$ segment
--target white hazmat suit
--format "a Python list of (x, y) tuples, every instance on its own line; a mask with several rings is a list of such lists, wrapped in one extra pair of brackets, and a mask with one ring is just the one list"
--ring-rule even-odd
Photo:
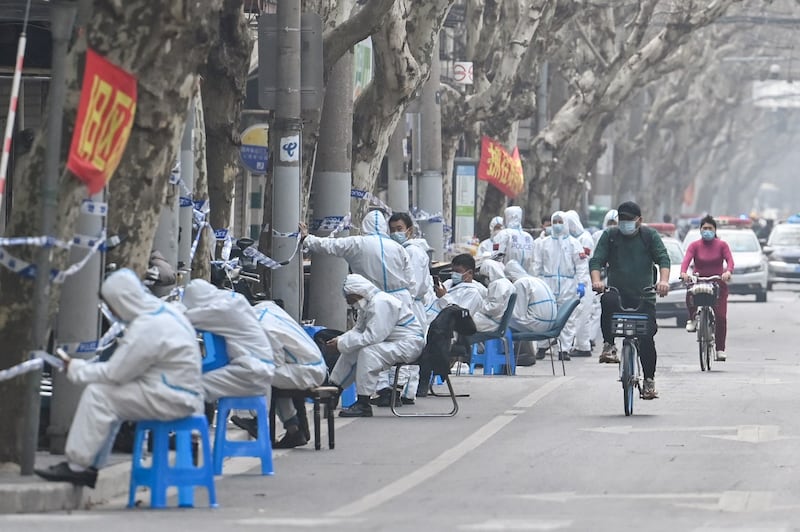
[(369, 281), (361, 275), (351, 274), (346, 277), (343, 293), (361, 296), (357, 321), (354, 327), (338, 337), (337, 346), (341, 354), (331, 374), (330, 380), (343, 388), (348, 387), (355, 379), (358, 396), (370, 396), (376, 392), (378, 376), (381, 371), (399, 362), (411, 362), (418, 358), (425, 344), (422, 328), (412, 313), (411, 307), (398, 299), (379, 290)]
[(271, 392), (271, 386), (276, 367), (273, 352), (270, 343), (259, 322), (253, 309), (245, 297), (236, 292), (219, 289), (202, 279), (194, 279), (186, 286), (183, 303), (187, 307), (186, 316), (196, 329), (210, 332), (224, 337), (229, 364), (203, 374), (203, 385), (207, 401), (213, 401), (223, 397), (231, 397), (265, 395)]
[(383, 213), (377, 210), (372, 210), (366, 214), (362, 222), (362, 235), (339, 238), (317, 237), (311, 234), (305, 238), (304, 245), (313, 253), (324, 253), (344, 258), (347, 262), (352, 272), (368, 279), (381, 290), (396, 296), (411, 305), (412, 295), (415, 291), (413, 274), (408, 255), (401, 245), (390, 238), (388, 232), (388, 225)]
[(203, 389), (201, 379), (201, 355), (194, 328), (176, 307), (162, 301), (150, 293), (131, 270), (124, 269), (111, 274), (102, 285), (101, 296), (120, 319), (127, 323), (127, 332), (120, 340), (112, 357), (106, 362), (95, 363), (73, 358), (67, 369), (67, 379), (75, 384), (88, 385), (82, 393), (66, 443), (66, 456), (70, 463), (85, 467), (102, 467), (109, 453), (120, 422), (150, 419), (166, 421), (181, 418), (203, 411)]
[(505, 267), (505, 272), (508, 278), (512, 280), (517, 296), (511, 324), (512, 328), (519, 331), (541, 333), (546, 332), (555, 325), (557, 310), (557, 302), (550, 287), (541, 279), (530, 275), (515, 261), (510, 261)]
[(506, 207), (504, 212), (505, 216), (505, 228), (499, 233), (495, 239), (499, 247), (498, 251), (504, 254), (503, 259), (504, 264), (511, 260), (515, 260), (530, 272), (532, 267), (534, 247), (534, 241), (533, 237), (522, 229), (523, 213), (522, 209), (517, 206)]
[[(276, 366), (271, 385), (279, 389), (296, 390), (306, 390), (320, 386), (324, 381), (327, 374), (327, 369), (322, 353), (314, 341), (292, 317), (271, 300), (258, 304), (253, 308), (272, 349)], [(276, 413), (283, 422), (297, 415), (292, 399), (281, 398), (275, 401)]]
[(470, 316), (474, 316), (480, 309), (484, 300), (487, 295), (487, 289), (479, 283), (473, 281), (469, 282), (463, 282), (453, 285), (452, 280), (449, 279), (442, 283), (447, 292), (443, 297), (435, 300), (434, 306), (441, 310), (452, 304), (459, 306), (470, 311)]
[[(486, 257), (491, 256), (494, 252), (494, 248), (496, 236), (502, 229), (504, 222), (503, 217), (497, 216), (491, 219), (489, 226), (490, 232), (490, 238), (482, 241), (479, 245), (477, 253), (479, 257)], [(497, 225), (501, 226), (501, 230), (494, 230)]]
[(485, 259), (480, 268), (480, 272), (490, 280), (487, 290), (487, 296), (483, 301), (477, 313), (471, 315), (478, 331), (487, 332), (496, 330), (500, 324), (503, 315), (507, 308), (511, 295), (515, 293), (513, 284), (505, 277), (503, 265), (496, 261)]
[[(601, 331), (600, 322), (602, 311), (599, 296), (595, 295), (592, 308), (592, 316), (590, 320), (590, 339), (596, 339), (600, 337)], [(595, 246), (604, 232), (611, 226), (616, 226), (618, 223), (618, 211), (615, 209), (610, 209), (604, 217), (602, 230), (596, 232), (592, 235)]]
[[(564, 226), (563, 234), (557, 234), (554, 223), (554, 230), (552, 235), (544, 239), (536, 248), (537, 253), (534, 258), (533, 275), (541, 278), (550, 286), (559, 307), (564, 304), (578, 297), (577, 292), (578, 280), (585, 278), (588, 273), (588, 262), (583, 255), (583, 248), (579, 241), (570, 235)], [(573, 326), (568, 322), (563, 329), (559, 339), (562, 350), (568, 350), (573, 343), (575, 331)], [(559, 210), (551, 218), (565, 221), (565, 214)]]
[(570, 318), (575, 328), (574, 351), (586, 354), (591, 351), (591, 329), (592, 309), (595, 297), (595, 293), (591, 290), (591, 279), (588, 273), (588, 261), (594, 249), (594, 241), (592, 237), (584, 228), (576, 211), (570, 210), (565, 213), (565, 221), (570, 234), (579, 241), (583, 249), (583, 254), (587, 263), (587, 275), (577, 280), (584, 285), (584, 292), (579, 306)]

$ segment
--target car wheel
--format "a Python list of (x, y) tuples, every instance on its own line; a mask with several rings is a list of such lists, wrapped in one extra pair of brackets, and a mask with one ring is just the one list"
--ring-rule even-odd
[(756, 295), (756, 302), (766, 302), (767, 300), (767, 290), (760, 292), (759, 291)]

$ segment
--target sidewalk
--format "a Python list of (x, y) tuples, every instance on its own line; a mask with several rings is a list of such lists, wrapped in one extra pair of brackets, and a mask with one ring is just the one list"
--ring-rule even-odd
[[(86, 509), (114, 498), (122, 496), (128, 493), (130, 479), (131, 461), (131, 454), (112, 454), (108, 465), (99, 472), (96, 488), (92, 489), (76, 487), (68, 483), (48, 482), (35, 475), (20, 477), (18, 466), (10, 464), (0, 468), (0, 514), (45, 512), (65, 510)], [(43, 451), (36, 454), (36, 468), (44, 468), (65, 460), (64, 455), (54, 455)], [(228, 439), (247, 439), (247, 433), (231, 425), (228, 429)]]

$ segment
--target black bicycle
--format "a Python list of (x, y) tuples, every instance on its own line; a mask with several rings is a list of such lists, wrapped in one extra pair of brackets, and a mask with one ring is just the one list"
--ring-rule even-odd
[(688, 290), (692, 296), (694, 304), (697, 308), (696, 318), (697, 322), (696, 331), (701, 371), (711, 371), (711, 362), (715, 352), (715, 314), (714, 310), (719, 296), (719, 289), (718, 284), (723, 279), (719, 275), (704, 277), (693, 275), (690, 282), (687, 282)]

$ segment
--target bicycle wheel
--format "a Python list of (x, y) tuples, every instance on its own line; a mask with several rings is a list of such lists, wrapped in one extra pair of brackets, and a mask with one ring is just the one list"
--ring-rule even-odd
[(711, 371), (711, 362), (715, 355), (715, 316), (712, 308), (709, 307), (706, 312), (706, 321), (707, 325), (706, 336), (707, 340), (706, 359), (706, 367), (707, 371)]
[(636, 354), (632, 345), (628, 341), (624, 341), (622, 348), (621, 356), (622, 368), (622, 373), (621, 377), (623, 390), (624, 410), (626, 416), (630, 416), (633, 412), (634, 388), (635, 390), (634, 376), (636, 360)]
[(701, 307), (699, 311), (699, 315), (697, 329), (698, 346), (701, 371), (707, 371), (708, 336), (708, 314), (705, 307)]

